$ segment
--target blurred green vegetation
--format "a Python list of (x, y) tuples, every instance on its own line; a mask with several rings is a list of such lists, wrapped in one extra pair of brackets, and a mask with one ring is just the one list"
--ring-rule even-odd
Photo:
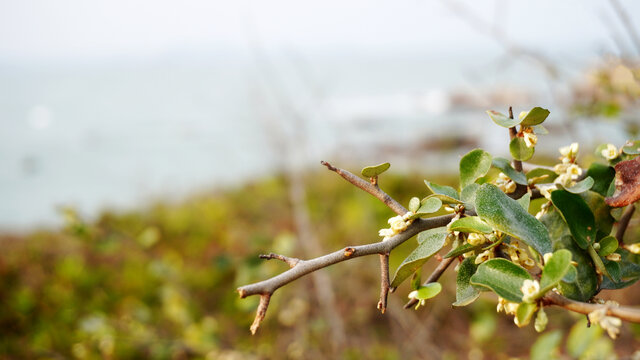
[[(390, 306), (385, 316), (376, 309), (379, 291), (378, 260), (371, 257), (355, 259), (324, 270), (329, 272), (337, 295), (336, 310), (344, 320), (348, 336), (344, 348), (334, 351), (328, 343), (329, 328), (317, 304), (309, 276), (299, 280), (275, 293), (264, 323), (255, 337), (248, 331), (259, 298), (239, 299), (236, 287), (273, 276), (287, 268), (282, 262), (258, 260), (259, 253), (275, 252), (303, 258), (322, 254), (300, 254), (287, 193), (287, 183), (283, 178), (274, 177), (225, 191), (199, 195), (179, 203), (159, 203), (137, 211), (103, 213), (98, 219), (86, 221), (72, 209), (64, 210), (65, 229), (0, 236), (0, 359), (42, 358), (114, 359), (129, 358), (176, 359), (359, 358), (391, 359), (414, 358), (528, 358), (530, 345), (538, 338), (532, 327), (517, 330), (510, 317), (495, 314), (495, 298), (485, 294), (469, 308), (453, 308), (455, 274), (451, 271), (443, 277), (444, 291), (418, 311), (402, 309), (409, 288), (403, 287), (390, 296)], [(347, 245), (378, 241), (377, 231), (393, 214), (380, 202), (327, 171), (307, 175), (308, 211), (326, 253)], [(406, 204), (412, 196), (425, 196), (426, 189), (419, 174), (384, 174), (380, 185), (392, 196)], [(597, 333), (600, 345), (627, 355), (639, 346), (640, 328), (624, 325), (621, 338), (614, 343)], [(579, 317), (549, 308), (549, 329), (565, 335)], [(623, 304), (640, 304), (636, 285), (613, 296)], [(416, 243), (412, 239), (392, 253), (393, 270)], [(453, 184), (452, 179), (431, 179), (443, 184)], [(436, 266), (432, 260), (425, 271)], [(545, 341), (558, 341), (555, 335)]]

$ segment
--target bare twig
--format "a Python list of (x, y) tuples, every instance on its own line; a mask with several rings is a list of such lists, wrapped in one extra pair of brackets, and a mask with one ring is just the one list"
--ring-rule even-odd
[(408, 210), (378, 187), (377, 180), (374, 183), (368, 182), (346, 170), (335, 167), (325, 161), (321, 161), (321, 164), (325, 166), (330, 170), (335, 172), (349, 182), (359, 188), (367, 192), (380, 200), (398, 215), (402, 215), (407, 214)]
[(377, 307), (383, 315), (385, 313), (387, 306), (387, 299), (389, 291), (389, 284), (390, 286), (389, 277), (389, 253), (379, 255), (380, 259), (381, 275), (381, 288), (380, 299), (378, 303)]
[(272, 253), (268, 253), (270, 254), (263, 254), (259, 255), (259, 258), (268, 260), (273, 259), (275, 259), (280, 260), (286, 263), (292, 268), (297, 264), (300, 260), (296, 258), (292, 258), (288, 257), (278, 254)]
[[(443, 259), (440, 263), (423, 284), (425, 286), (430, 283), (436, 282), (456, 258), (457, 257), (447, 258)], [(416, 299), (412, 299), (404, 305), (405, 310), (406, 309), (410, 308), (415, 305), (419, 301)]]
[(606, 315), (617, 317), (623, 320), (636, 323), (640, 323), (640, 309), (636, 308), (621, 306), (617, 307), (609, 306), (605, 304), (594, 304), (581, 302), (569, 299), (550, 290), (543, 298), (543, 302), (548, 305), (555, 305), (571, 311), (583, 314), (588, 314), (596, 310), (603, 308), (607, 309)]
[(255, 335), (256, 332), (264, 318), (270, 301), (271, 294), (262, 294), (260, 297), (260, 302), (257, 311), (256, 316), (250, 328), (251, 333)]
[(620, 219), (618, 223), (616, 234), (616, 238), (619, 244), (623, 244), (624, 235), (631, 219), (635, 211), (635, 205), (631, 203), (627, 208)]
[[(389, 253), (393, 249), (420, 232), (430, 229), (445, 226), (450, 222), (454, 215), (445, 215), (436, 217), (424, 219), (417, 219), (403, 232), (394, 236), (387, 240), (363, 245), (347, 247), (325, 255), (309, 260), (300, 260), (290, 269), (272, 278), (256, 283), (243, 286), (237, 289), (241, 298), (253, 295), (271, 295), (279, 288), (303, 276), (334, 264), (340, 262), (353, 258), (368, 255)], [(264, 316), (268, 302), (268, 298), (262, 307), (262, 300), (251, 331), (256, 330)]]

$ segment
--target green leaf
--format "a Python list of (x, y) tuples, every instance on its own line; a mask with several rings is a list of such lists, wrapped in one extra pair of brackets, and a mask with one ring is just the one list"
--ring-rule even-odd
[(604, 197), (597, 193), (592, 191), (587, 191), (579, 194), (590, 208), (595, 218), (596, 227), (600, 233), (607, 235), (610, 233), (615, 221), (611, 214), (611, 208), (606, 203)]
[(413, 219), (428, 215), (438, 211), (442, 205), (442, 201), (436, 196), (430, 196), (424, 199), (423, 199), (419, 207), (415, 213), (408, 218)]
[(409, 296), (415, 298), (419, 300), (424, 300), (432, 298), (439, 294), (441, 292), (442, 288), (441, 284), (437, 282), (432, 282), (419, 287), (418, 289), (413, 291), (412, 294), (415, 296)]
[(432, 194), (434, 194), (443, 195), (454, 199), (459, 200), (459, 196), (457, 191), (452, 187), (439, 185), (435, 183), (424, 180), (424, 182), (429, 190), (430, 190)]
[(413, 290), (417, 290), (421, 285), (421, 273), (420, 271), (416, 271), (413, 275), (411, 279), (411, 289)]
[(538, 125), (545, 121), (545, 120), (550, 114), (549, 110), (539, 107), (535, 107), (530, 110), (520, 124), (523, 126), (531, 126)]
[(613, 236), (607, 236), (599, 241), (600, 249), (599, 247), (598, 254), (601, 256), (606, 256), (613, 253), (617, 250), (618, 246), (618, 242), (616, 238)]
[(623, 146), (622, 150), (625, 154), (632, 155), (636, 155), (640, 154), (640, 140), (636, 140), (634, 141), (629, 141)]
[(557, 178), (558, 174), (551, 170), (543, 168), (535, 168), (527, 172), (526, 176), (529, 181), (533, 181), (535, 183), (551, 183)]
[(518, 307), (516, 313), (516, 317), (518, 322), (517, 325), (519, 327), (523, 327), (529, 324), (538, 307), (536, 303), (526, 303), (522, 302)]
[(531, 194), (529, 193), (527, 193), (520, 198), (516, 200), (523, 208), (527, 213), (530, 205)]
[(460, 188), (463, 189), (470, 184), (474, 183), (475, 180), (487, 174), (491, 167), (492, 161), (491, 155), (482, 149), (476, 149), (471, 151), (462, 157), (459, 167), (460, 169)]
[(549, 133), (549, 131), (542, 125), (535, 125), (531, 127), (534, 129), (534, 133), (538, 135), (545, 135)]
[(627, 287), (637, 282), (640, 277), (640, 255), (633, 254), (626, 250), (619, 247), (615, 252), (621, 255), (621, 261), (617, 262), (620, 269), (619, 274), (620, 282), (614, 282), (607, 278), (603, 278), (601, 288), (606, 289), (619, 289)]
[(448, 258), (460, 256), (468, 252), (478, 250), (483, 248), (484, 244), (477, 245), (473, 245), (466, 243), (465, 243), (461, 245), (452, 250), (444, 256), (444, 258)]
[(558, 355), (559, 346), (562, 339), (562, 332), (559, 330), (555, 330), (539, 336), (535, 343), (532, 345), (530, 355), (530, 360), (555, 360), (559, 359)]
[(569, 271), (571, 267), (571, 258), (572, 256), (570, 251), (565, 249), (562, 249), (555, 251), (544, 266), (542, 273), (540, 284), (540, 290), (539, 295), (543, 295), (557, 285), (565, 276)]
[(512, 180), (516, 183), (522, 185), (528, 185), (527, 178), (522, 172), (518, 172), (513, 168), (508, 160), (503, 158), (498, 157), (492, 160), (492, 165), (500, 170)]
[(618, 262), (606, 260), (604, 260), (604, 265), (611, 280), (615, 283), (617, 283), (621, 281), (621, 268)]
[(494, 123), (498, 125), (503, 127), (508, 128), (518, 125), (523, 120), (517, 119), (511, 119), (505, 115), (499, 112), (491, 110), (488, 110), (487, 113)]
[(578, 195), (562, 190), (551, 191), (551, 198), (553, 204), (565, 221), (574, 239), (581, 248), (585, 249), (595, 241), (596, 236), (595, 219), (593, 214), (586, 202)]
[(461, 192), (461, 199), (463, 202), (466, 208), (470, 210), (474, 210), (475, 208), (475, 201), (476, 193), (480, 185), (476, 183), (474, 183), (465, 187)]
[(527, 147), (525, 142), (523, 138), (519, 137), (515, 137), (510, 141), (509, 147), (510, 153), (515, 160), (527, 161), (534, 155), (535, 149), (534, 147)]
[(372, 178), (378, 176), (386, 171), (390, 168), (390, 163), (386, 162), (386, 163), (379, 164), (374, 166), (370, 166), (363, 168), (361, 172), (362, 176), (369, 178)]
[(594, 184), (591, 189), (593, 191), (598, 193), (603, 196), (607, 196), (607, 192), (612, 182), (615, 177), (615, 171), (613, 167), (596, 163), (592, 163), (589, 168), (586, 175), (594, 179)]
[(562, 280), (562, 281), (572, 283), (570, 282), (575, 282), (577, 277), (577, 271), (575, 266), (571, 265), (569, 268), (569, 270), (565, 275)]
[(447, 228), (445, 226), (423, 231), (418, 234), (417, 239), (418, 244), (422, 243), (436, 234), (443, 233), (447, 234), (448, 232)]
[(490, 289), (500, 296), (508, 301), (519, 303), (522, 302), (522, 298), (523, 294), (521, 290), (524, 280), (531, 280), (531, 277), (525, 269), (505, 259), (499, 258), (489, 260), (479, 265), (476, 272), (471, 278), (470, 283), (474, 285), (482, 286)]
[(438, 198), (444, 204), (463, 204), (463, 202), (455, 198), (450, 197), (450, 196), (439, 194), (431, 194), (422, 200), (423, 202), (430, 198)]
[(580, 358), (588, 349), (588, 348), (600, 338), (603, 332), (602, 328), (599, 326), (594, 326), (588, 327), (586, 318), (579, 321), (572, 327), (568, 337), (566, 347), (570, 355), (574, 358)]
[(588, 254), (590, 255), (590, 256), (597, 270), (605, 276), (611, 278), (615, 283), (615, 281), (609, 273), (601, 258), (595, 250), (591, 244), (587, 247)]
[(412, 197), (409, 203), (408, 210), (414, 212), (416, 212), (417, 211), (421, 204), (421, 202), (419, 198), (417, 197)]
[(461, 218), (455, 221), (449, 225), (449, 229), (453, 231), (458, 231), (468, 233), (479, 233), (488, 234), (493, 232), (493, 228), (477, 216), (466, 216), (468, 217)]
[(519, 203), (509, 197), (494, 185), (488, 184), (483, 184), (478, 190), (476, 194), (476, 211), (479, 217), (486, 221), (493, 228), (519, 239), (536, 250), (540, 254), (551, 252), (551, 242), (546, 228), (533, 216), (523, 209)]
[(456, 301), (451, 305), (456, 306), (466, 306), (473, 302), (479, 297), (480, 293), (470, 282), (471, 277), (476, 273), (477, 266), (474, 262), (475, 260), (475, 256), (467, 258), (459, 265), (456, 280)]
[(391, 282), (391, 287), (397, 287), (406, 279), (410, 276), (432, 257), (436, 253), (443, 247), (447, 234), (446, 232), (437, 232), (432, 234), (416, 247), (414, 251), (406, 257), (397, 270)]
[(567, 191), (576, 194), (584, 192), (590, 189), (591, 189), (594, 184), (594, 180), (590, 177), (586, 177), (586, 178), (578, 182), (572, 186), (570, 187), (562, 187)]

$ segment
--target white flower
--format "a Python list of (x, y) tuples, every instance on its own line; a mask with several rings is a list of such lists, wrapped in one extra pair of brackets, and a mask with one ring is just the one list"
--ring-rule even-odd
[(530, 280), (526, 279), (528, 280), (524, 280), (521, 290), (523, 294), (523, 299), (522, 297), (523, 302), (533, 302), (540, 289), (540, 285), (538, 281), (536, 280)]
[(526, 111), (521, 111), (518, 116), (519, 120), (523, 120), (528, 114), (530, 112)]
[(533, 129), (531, 128), (525, 128), (523, 132), (523, 138), (527, 147), (529, 148), (534, 147), (537, 143), (537, 136), (533, 133)]
[(571, 187), (573, 183), (573, 180), (570, 174), (566, 173), (560, 175), (555, 179), (554, 183), (559, 184), (565, 187)]
[(616, 317), (606, 316), (599, 321), (599, 325), (605, 330), (606, 330), (608, 334), (612, 339), (616, 339), (620, 332), (620, 328), (622, 324), (622, 320)]
[(579, 150), (579, 144), (577, 143), (572, 143), (571, 145), (560, 148), (559, 151), (563, 157), (570, 158), (568, 159), (574, 158), (576, 157)]
[(574, 164), (571, 164), (566, 170), (566, 174), (570, 175), (571, 177), (571, 179), (575, 180), (581, 175), (583, 171), (582, 170), (578, 165)]
[(491, 248), (479, 254), (476, 258), (474, 262), (475, 264), (479, 264), (490, 259), (494, 258), (494, 254)]
[(607, 144), (605, 149), (601, 150), (601, 154), (604, 158), (608, 160), (612, 160), (618, 157), (618, 150), (615, 145), (611, 144)]
[(394, 232), (392, 229), (380, 229), (379, 232), (379, 236), (383, 237), (383, 240), (387, 240), (396, 234)]
[(476, 233), (470, 233), (467, 239), (467, 242), (472, 245), (480, 245), (485, 243), (488, 242), (488, 238), (485, 235)]
[(498, 298), (498, 303), (496, 311), (499, 312), (504, 311), (506, 314), (511, 315), (515, 315), (517, 311), (519, 304), (517, 303), (510, 302), (501, 297)]
[(496, 186), (505, 193), (509, 194), (510, 193), (514, 192), (516, 188), (516, 183), (503, 173), (499, 173), (498, 177), (495, 181)]
[(611, 254), (610, 254), (605, 257), (606, 259), (611, 261), (618, 262), (621, 260), (621, 255), (617, 253), (613, 253)]
[(635, 254), (640, 254), (640, 243), (636, 243), (626, 246), (626, 249), (632, 253)]

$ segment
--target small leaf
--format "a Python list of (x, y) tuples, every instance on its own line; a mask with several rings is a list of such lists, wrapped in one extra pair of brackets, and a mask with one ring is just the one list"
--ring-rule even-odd
[(523, 208), (526, 211), (528, 211), (530, 204), (531, 194), (529, 193), (527, 193), (520, 198), (516, 200)]
[(599, 241), (600, 249), (599, 247), (598, 253), (599, 255), (604, 257), (613, 253), (617, 250), (618, 246), (618, 242), (616, 238), (613, 236), (607, 236)]
[(517, 119), (511, 119), (505, 115), (499, 112), (491, 110), (488, 110), (487, 113), (495, 124), (496, 124), (503, 127), (508, 128), (518, 125), (523, 120)]
[(578, 194), (586, 191), (590, 189), (591, 189), (594, 184), (594, 180), (590, 177), (586, 177), (586, 178), (578, 182), (572, 186), (570, 187), (562, 187), (567, 191), (576, 194)]
[(525, 142), (523, 138), (519, 137), (514, 137), (509, 144), (509, 148), (511, 156), (516, 160), (526, 161), (530, 159), (534, 155), (535, 149), (534, 147), (527, 147)]
[(616, 174), (615, 185), (616, 191), (612, 197), (607, 197), (605, 200), (608, 205), (614, 207), (622, 207), (634, 203), (640, 199), (640, 156), (632, 160), (627, 160), (616, 164), (615, 169)]
[(523, 173), (515, 170), (507, 159), (497, 157), (492, 160), (492, 165), (500, 170), (512, 180), (516, 183), (522, 185), (528, 185), (527, 178)]
[(466, 306), (473, 302), (479, 297), (480, 293), (470, 282), (471, 278), (476, 271), (477, 267), (474, 262), (476, 257), (467, 257), (459, 266), (456, 279), (456, 302), (453, 303), (453, 306)]
[(591, 190), (598, 193), (603, 196), (607, 196), (607, 192), (612, 182), (615, 177), (615, 171), (613, 167), (596, 163), (592, 163), (589, 168), (586, 175), (594, 179), (595, 182)]
[(415, 213), (408, 218), (413, 219), (428, 215), (433, 213), (439, 210), (442, 206), (442, 201), (436, 196), (431, 196), (422, 200), (421, 204)]
[(535, 168), (527, 172), (526, 176), (529, 181), (533, 181), (533, 183), (551, 183), (557, 178), (558, 174), (551, 170), (543, 168)]
[(634, 141), (629, 141), (623, 146), (622, 150), (625, 154), (630, 155), (636, 155), (640, 154), (640, 140), (636, 140)]
[(617, 263), (619, 266), (619, 274), (620, 282), (614, 282), (607, 278), (604, 278), (601, 285), (601, 288), (606, 289), (619, 289), (627, 287), (637, 282), (640, 277), (640, 255), (633, 254), (626, 250), (619, 247), (615, 252), (621, 255), (621, 260)]
[(593, 326), (589, 327), (586, 318), (579, 321), (572, 327), (567, 340), (566, 348), (571, 356), (576, 359), (581, 357), (596, 340), (599, 339), (603, 332), (602, 328), (599, 326)]
[(477, 216), (466, 216), (468, 217), (461, 218), (455, 221), (448, 226), (451, 231), (458, 231), (468, 233), (479, 233), (488, 234), (493, 232), (493, 228)]
[(411, 289), (413, 290), (417, 290), (421, 285), (421, 273), (420, 271), (416, 271), (413, 275), (411, 279)]
[(540, 135), (545, 135), (549, 133), (549, 131), (542, 125), (535, 125), (531, 127), (534, 129), (534, 133)]
[(618, 262), (606, 260), (604, 262), (605, 268), (606, 268), (609, 275), (609, 276), (614, 283), (619, 283), (621, 280), (621, 268)]
[(475, 180), (487, 174), (491, 167), (492, 161), (491, 155), (482, 149), (476, 149), (471, 151), (462, 157), (459, 167), (460, 169), (460, 188), (463, 189), (470, 184), (474, 183)]
[(423, 202), (430, 198), (436, 198), (440, 200), (444, 204), (464, 204), (459, 200), (446, 195), (438, 194), (433, 194), (426, 197), (426, 198), (422, 200)]
[(409, 203), (408, 210), (414, 212), (415, 212), (420, 208), (421, 202), (419, 198), (417, 197), (412, 197)]
[(471, 278), (470, 284), (486, 287), (490, 289), (508, 301), (521, 303), (523, 294), (521, 290), (524, 280), (531, 280), (531, 277), (525, 269), (505, 259), (499, 258), (489, 260), (479, 265), (476, 272)]
[(464, 203), (465, 207), (470, 210), (474, 210), (475, 208), (475, 201), (476, 193), (480, 185), (476, 183), (474, 183), (465, 187), (461, 192), (461, 199)]
[(556, 250), (544, 266), (542, 273), (540, 284), (540, 295), (543, 295), (557, 285), (565, 276), (569, 271), (571, 267), (571, 251), (564, 249)]
[(459, 196), (457, 191), (452, 187), (448, 186), (439, 185), (435, 183), (424, 180), (424, 182), (429, 190), (430, 190), (432, 194), (434, 194), (443, 195), (454, 199), (459, 200)]
[(530, 110), (520, 124), (523, 126), (531, 126), (538, 125), (545, 121), (550, 114), (549, 110), (539, 107), (535, 107)]
[(569, 268), (569, 270), (565, 275), (562, 280), (562, 281), (572, 283), (570, 282), (575, 282), (578, 274), (575, 266), (571, 265)]
[(598, 254), (595, 250), (591, 244), (587, 248), (588, 253), (592, 260), (596, 268), (599, 272), (607, 277), (612, 279), (615, 283), (615, 281), (611, 276), (608, 271), (604, 263)]
[(418, 244), (424, 243), (423, 242), (436, 234), (440, 233), (444, 233), (446, 234), (448, 233), (447, 229), (445, 226), (441, 227), (440, 227), (427, 230), (423, 231), (418, 234), (417, 239)]
[(562, 339), (562, 332), (560, 330), (556, 330), (540, 335), (532, 346), (530, 353), (530, 360), (555, 360), (560, 358), (557, 355), (559, 346)]
[(379, 164), (374, 166), (369, 166), (362, 169), (361, 173), (363, 177), (372, 178), (378, 176), (388, 170), (390, 166), (390, 163), (386, 162), (386, 163)]
[(551, 242), (546, 228), (533, 216), (523, 209), (519, 203), (509, 197), (494, 185), (488, 184), (483, 184), (478, 190), (476, 194), (476, 211), (479, 216), (495, 229), (517, 238), (533, 248), (540, 254), (551, 252)]
[(390, 287), (398, 287), (402, 282), (410, 276), (432, 257), (436, 253), (443, 247), (447, 234), (446, 232), (437, 232), (432, 234), (416, 247), (414, 251), (408, 255), (398, 268), (391, 282)]
[(553, 204), (567, 224), (572, 235), (577, 244), (583, 249), (586, 249), (589, 245), (593, 243), (596, 237), (595, 219), (592, 212), (584, 200), (579, 195), (570, 193), (563, 190), (556, 190), (551, 193), (551, 198)]
[(419, 300), (424, 300), (432, 298), (439, 294), (441, 292), (442, 288), (441, 284), (437, 282), (434, 282), (421, 286), (413, 292), (415, 298)]
[(529, 324), (538, 307), (536, 303), (526, 303), (522, 302), (518, 307), (516, 312), (517, 324), (518, 327), (523, 327)]
[(448, 258), (460, 256), (468, 252), (478, 250), (483, 248), (484, 244), (477, 245), (473, 245), (466, 243), (465, 243), (453, 249), (448, 253), (444, 256), (444, 258)]

